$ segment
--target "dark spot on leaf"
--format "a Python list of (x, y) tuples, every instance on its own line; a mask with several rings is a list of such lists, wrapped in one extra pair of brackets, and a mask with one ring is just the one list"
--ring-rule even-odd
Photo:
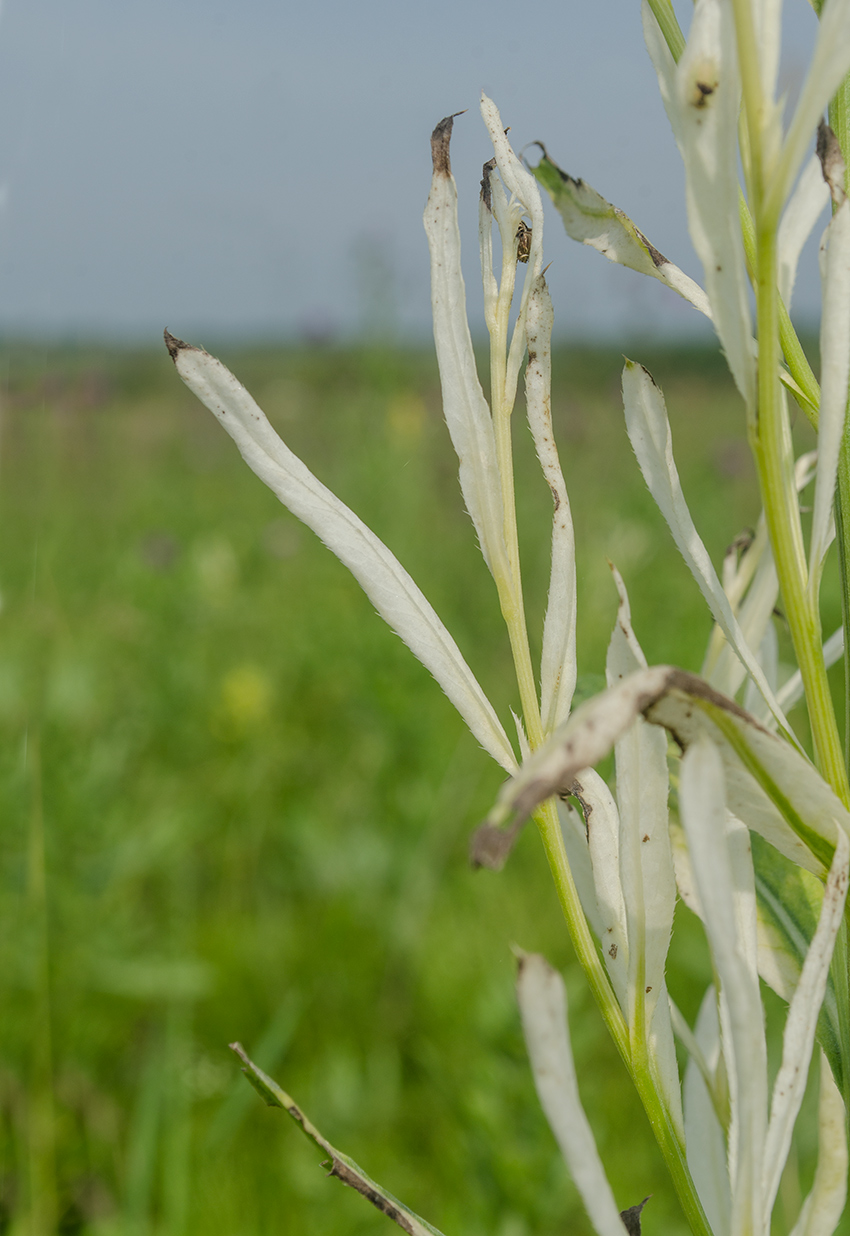
[(702, 109), (706, 107), (710, 98), (714, 93), (717, 88), (717, 82), (712, 83), (701, 81), (696, 81), (692, 102), (697, 109)]

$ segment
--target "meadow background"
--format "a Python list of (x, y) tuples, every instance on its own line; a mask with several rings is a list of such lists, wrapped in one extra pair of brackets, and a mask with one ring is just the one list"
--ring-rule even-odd
[[(266, 1109), (242, 1077), (226, 1044), (238, 1038), (343, 1151), (450, 1236), (589, 1236), (589, 1228), (535, 1098), (514, 1002), (512, 944), (542, 951), (566, 973), (582, 1093), (621, 1207), (652, 1194), (644, 1231), (677, 1236), (686, 1229), (649, 1130), (573, 959), (535, 832), (527, 830), (501, 875), (468, 868), (467, 840), (503, 780), (430, 678), (382, 622), (346, 572), (247, 470), (229, 439), (178, 379), (165, 351), (27, 345), (0, 353), (0, 796), (0, 990), (4, 1027), (0, 1085), (0, 1233), (166, 1236), (389, 1232), (389, 1222), (324, 1174), (317, 1154), (283, 1113)], [(437, 608), (505, 720), (514, 701), (510, 660), (493, 588), (464, 515), (431, 352), (368, 347), (220, 350), (294, 450), (386, 540)], [(622, 428), (618, 352), (589, 348), (555, 352), (553, 413), (577, 531), (580, 695), (599, 690), (617, 600), (605, 558), (616, 561), (631, 591), (635, 628), (648, 656), (698, 670), (709, 631), (707, 612), (646, 491)], [(685, 490), (715, 561), (758, 513), (739, 400), (714, 350), (633, 348), (665, 388)], [(531, 632), (539, 640), (548, 569), (550, 502), (522, 425), (516, 431), (520, 519)], [(672, 993), (691, 1020), (708, 978), (707, 951), (682, 907), (670, 965)], [(839, 623), (834, 587), (825, 626)]]

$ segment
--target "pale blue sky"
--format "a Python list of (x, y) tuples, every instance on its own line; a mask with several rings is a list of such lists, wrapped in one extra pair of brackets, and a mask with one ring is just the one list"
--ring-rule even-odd
[[(427, 251), (420, 218), (429, 185), (429, 130), (446, 113), (471, 109), (455, 126), (453, 162), (460, 193), (472, 316), (480, 307), (475, 261), (477, 196), (481, 165), (490, 152), (476, 106), (481, 88), (495, 99), (518, 147), (540, 137), (558, 162), (626, 210), (659, 248), (697, 277), (699, 273), (686, 233), (681, 169), (642, 42), (639, 0), (537, 0), (527, 5), (494, 0), (341, 3), (337, 0), (73, 0), (5, 0), (0, 28), (0, 332), (153, 339), (164, 325), (195, 342), (255, 334), (270, 338), (328, 330), (348, 335), (362, 329), (376, 303), (401, 334), (427, 334), (429, 318)], [(689, 329), (694, 311), (660, 285), (625, 272), (567, 240), (556, 217), (550, 215), (546, 251), (560, 334), (621, 338), (631, 333)], [(805, 0), (787, 0), (790, 33), (785, 80), (792, 92), (798, 84), (815, 20)], [(815, 273), (799, 285), (799, 309), (815, 314), (818, 292)]]

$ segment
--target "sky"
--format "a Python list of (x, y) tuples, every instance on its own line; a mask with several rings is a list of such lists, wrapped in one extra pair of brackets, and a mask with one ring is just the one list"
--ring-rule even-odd
[[(362, 337), (427, 338), (430, 319), (427, 249), (421, 218), (430, 179), (429, 132), (444, 115), (469, 109), (455, 124), (452, 155), (459, 198), (472, 330), (481, 334), (481, 297), (477, 263), (477, 198), (482, 164), (492, 153), (477, 107), (482, 89), (495, 99), (516, 148), (543, 139), (553, 159), (626, 211), (656, 246), (696, 278), (701, 274), (687, 235), (682, 170), (642, 40), (639, 0), (487, 0), (362, 0), (238, 0), (4, 0), (0, 25), (0, 317), (0, 334), (146, 342), (169, 330), (192, 341)], [(566, 237), (554, 212), (548, 212), (545, 250), (559, 336), (579, 339), (684, 334), (705, 329), (694, 310), (657, 282), (623, 270)], [(799, 87), (816, 23), (806, 0), (787, 0), (786, 53), (781, 82), (792, 96)], [(809, 251), (794, 300), (801, 321), (815, 320), (819, 298), (816, 255)]]

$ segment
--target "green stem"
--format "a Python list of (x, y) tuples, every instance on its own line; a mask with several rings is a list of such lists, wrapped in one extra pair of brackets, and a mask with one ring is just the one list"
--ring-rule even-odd
[(686, 41), (675, 14), (671, 0), (649, 0), (650, 7), (675, 62), (678, 62), (685, 47)]
[(610, 1033), (637, 1090), (672, 1178), (681, 1204), (694, 1236), (713, 1236), (688, 1167), (684, 1142), (672, 1119), (645, 1049), (639, 1053), (632, 1053), (629, 1031), (584, 915), (569, 865), (554, 801), (550, 799), (539, 808), (534, 817), (540, 833), (563, 913), (575, 951)]
[(787, 415), (778, 382), (779, 321), (776, 285), (776, 228), (771, 220), (757, 229), (757, 268), (756, 297), (759, 349), (757, 413), (751, 422), (750, 437), (756, 461), (767, 523), (777, 568), (783, 604), (800, 670), (807, 700), (816, 764), (844, 804), (850, 806), (850, 790), (823, 657), (821, 628), (816, 599), (809, 595), (801, 524), (793, 477), (793, 457)]
[[(780, 345), (791, 377), (800, 391), (790, 388), (813, 428), (817, 431), (820, 399), (820, 388), (791, 321), (788, 311), (781, 297), (777, 296), (779, 319), (779, 329)], [(754, 284), (757, 278), (757, 249), (754, 223), (744, 194), (739, 189), (739, 211), (741, 230), (747, 264)]]

